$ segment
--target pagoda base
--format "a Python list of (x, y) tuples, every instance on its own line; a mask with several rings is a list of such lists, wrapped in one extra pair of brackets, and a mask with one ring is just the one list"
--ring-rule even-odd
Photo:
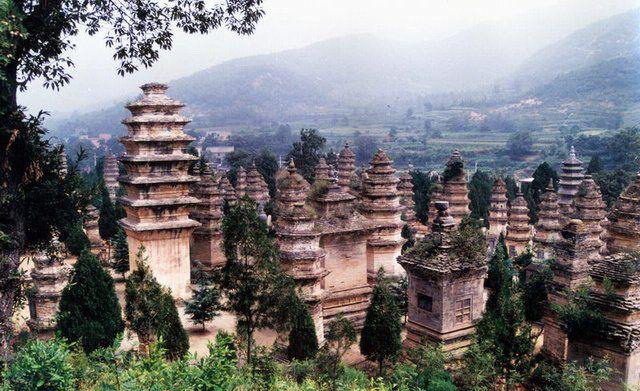
[(471, 344), (475, 333), (475, 327), (472, 325), (455, 329), (444, 333), (421, 325), (408, 319), (406, 326), (407, 334), (403, 344), (404, 351), (418, 348), (422, 346), (431, 346), (436, 347), (441, 346), (443, 352), (453, 359), (461, 358), (464, 353)]
[(341, 315), (352, 323), (355, 329), (360, 329), (363, 327), (367, 309), (368, 309), (370, 297), (372, 290), (369, 285), (340, 291), (331, 292), (330, 296), (323, 302), (323, 308), (324, 328), (327, 330), (331, 323), (337, 319)]
[(140, 248), (144, 247), (144, 257), (154, 276), (161, 285), (170, 289), (173, 297), (180, 300), (188, 299), (190, 295), (190, 238), (193, 228), (186, 228), (171, 230), (134, 231), (125, 226), (130, 258), (130, 270), (136, 270), (137, 254)]

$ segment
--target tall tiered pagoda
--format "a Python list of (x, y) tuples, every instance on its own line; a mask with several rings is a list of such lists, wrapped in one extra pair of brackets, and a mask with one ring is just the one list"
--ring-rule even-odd
[(302, 296), (309, 307), (318, 338), (322, 342), (324, 335), (324, 323), (322, 307), (322, 302), (326, 295), (324, 278), (327, 274), (325, 267), (325, 251), (320, 246), (320, 239), (321, 233), (315, 229), (313, 210), (306, 206), (306, 201), (308, 185), (302, 176), (297, 174), (293, 159), (289, 163), (286, 174), (279, 178), (278, 199), (278, 218), (276, 224), (276, 236), (278, 244), (280, 257), (284, 270), (291, 275), (302, 292)]
[(582, 221), (589, 232), (589, 240), (593, 241), (601, 253), (604, 249), (604, 242), (600, 239), (603, 231), (601, 223), (606, 217), (605, 209), (606, 205), (602, 199), (601, 193), (599, 187), (590, 175), (586, 175), (579, 187), (578, 192), (574, 201), (574, 217)]
[(573, 203), (579, 187), (584, 177), (582, 165), (583, 164), (576, 156), (575, 148), (572, 145), (569, 156), (562, 164), (559, 181), (558, 196), (559, 197), (558, 202), (560, 207), (561, 219), (561, 224), (564, 223), (570, 219), (574, 212), (574, 208)]
[(447, 178), (443, 178), (443, 200), (449, 202), (449, 212), (457, 225), (459, 225), (464, 217), (469, 216), (470, 212), (469, 206), (470, 202), (468, 196), (467, 175), (464, 169), (464, 164), (459, 149), (454, 149), (446, 165), (447, 167), (445, 171), (449, 171), (453, 174)]
[(559, 214), (558, 197), (550, 181), (545, 191), (540, 198), (540, 209), (538, 213), (538, 221), (535, 226), (535, 234), (533, 240), (533, 249), (538, 259), (550, 259), (554, 254), (554, 247), (560, 240), (560, 231)]
[(119, 174), (118, 169), (117, 159), (114, 155), (109, 152), (105, 157), (103, 172), (103, 176), (106, 188), (107, 188), (111, 201), (115, 203), (117, 192), (119, 188), (118, 178)]
[(202, 224), (194, 230), (191, 239), (191, 256), (192, 260), (201, 264), (206, 268), (216, 267), (224, 265), (226, 259), (222, 247), (222, 242), (221, 221), (223, 213), (222, 209), (224, 201), (222, 193), (219, 185), (220, 179), (217, 175), (213, 176), (209, 165), (205, 165), (202, 171), (201, 178), (195, 187), (194, 195), (201, 202), (193, 207), (191, 217)]
[(638, 173), (635, 179), (622, 193), (619, 197), (609, 217), (609, 222), (607, 244), (607, 250), (611, 253), (640, 251), (640, 173)]
[(509, 253), (509, 256), (514, 256), (525, 252), (530, 243), (532, 230), (529, 224), (529, 209), (522, 193), (519, 191), (515, 199), (511, 205), (508, 220), (507, 232), (505, 240), (505, 244)]
[(148, 264), (159, 283), (171, 289), (175, 298), (188, 298), (190, 278), (190, 234), (201, 224), (189, 218), (189, 208), (200, 201), (190, 195), (190, 186), (199, 179), (188, 174), (189, 165), (198, 158), (186, 152), (188, 144), (195, 139), (183, 132), (183, 127), (190, 121), (178, 113), (184, 104), (165, 95), (168, 86), (157, 83), (150, 83), (142, 86), (143, 96), (125, 107), (133, 114), (123, 121), (129, 133), (119, 139), (125, 146), (125, 154), (120, 158), (127, 173), (119, 178), (127, 193), (119, 198), (128, 215), (119, 222), (127, 233), (131, 266), (135, 269), (138, 250), (143, 245)]
[(489, 214), (489, 226), (488, 235), (490, 238), (497, 239), (502, 234), (506, 233), (506, 229), (508, 221), (507, 191), (505, 183), (502, 177), (494, 180), (490, 201)]
[(343, 149), (339, 154), (337, 166), (338, 176), (338, 183), (341, 188), (345, 191), (351, 191), (351, 183), (355, 176), (356, 169), (355, 168), (355, 155), (350, 148), (348, 143), (346, 143)]
[(395, 170), (392, 165), (392, 161), (383, 150), (379, 149), (374, 156), (363, 180), (363, 187), (361, 209), (363, 216), (368, 219), (375, 228), (367, 243), (368, 272), (370, 279), (374, 280), (379, 269), (383, 268), (388, 275), (397, 276), (405, 273), (396, 262), (396, 258), (400, 255), (402, 246), (405, 240), (401, 236), (402, 223), (401, 214), (404, 208), (400, 205), (397, 187), (399, 179), (394, 176)]

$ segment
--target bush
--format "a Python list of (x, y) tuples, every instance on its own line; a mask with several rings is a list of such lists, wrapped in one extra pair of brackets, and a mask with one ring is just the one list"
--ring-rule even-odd
[(94, 255), (85, 250), (74, 266), (69, 283), (63, 290), (59, 308), (59, 318), (56, 327), (62, 336), (73, 342), (79, 342), (86, 352), (90, 352), (98, 348), (111, 346), (117, 335), (124, 331), (124, 325), (121, 315), (121, 308), (116, 295), (113, 279), (104, 269)]
[(83, 231), (81, 223), (77, 222), (70, 226), (66, 237), (64, 241), (66, 247), (68, 252), (72, 254), (77, 256), (81, 255), (84, 250), (88, 250), (90, 247), (90, 241), (88, 237), (84, 231)]
[(307, 360), (316, 356), (318, 349), (318, 341), (313, 320), (305, 302), (298, 297), (295, 301), (295, 308), (293, 312), (292, 327), (289, 334), (289, 343), (287, 349), (287, 355), (290, 360)]
[(2, 374), (3, 382), (2, 391), (66, 391), (74, 389), (73, 374), (73, 368), (68, 360), (69, 351), (65, 343), (57, 339), (45, 341), (33, 339), (18, 351), (10, 366)]

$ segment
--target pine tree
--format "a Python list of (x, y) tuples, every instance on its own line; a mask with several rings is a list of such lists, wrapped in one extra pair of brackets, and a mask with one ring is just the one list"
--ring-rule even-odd
[(59, 319), (56, 327), (62, 336), (73, 342), (79, 342), (86, 352), (90, 352), (98, 348), (111, 346), (117, 335), (124, 330), (124, 325), (121, 315), (121, 309), (115, 291), (113, 279), (103, 268), (95, 256), (86, 250), (79, 258), (75, 265), (68, 284), (63, 291), (59, 307)]
[(382, 270), (378, 272), (376, 284), (374, 288), (371, 302), (366, 315), (364, 326), (361, 332), (360, 345), (360, 351), (368, 360), (379, 363), (379, 374), (382, 374), (383, 366), (385, 361), (394, 361), (402, 348), (401, 339), (401, 335), (402, 327), (400, 319), (400, 312), (393, 296), (390, 291)]
[(214, 285), (210, 278), (203, 272), (199, 270), (199, 274), (197, 278), (197, 286), (194, 290), (192, 300), (186, 302), (185, 307), (185, 313), (190, 316), (192, 322), (201, 325), (203, 330), (205, 330), (205, 323), (217, 317), (221, 308), (220, 299), (221, 295), (218, 287)]
[(265, 222), (260, 219), (256, 210), (256, 204), (246, 196), (236, 204), (231, 206), (222, 223), (224, 253), (227, 260), (221, 276), (221, 286), (226, 295), (225, 309), (237, 316), (237, 334), (246, 341), (246, 357), (249, 363), (252, 359), (253, 333), (259, 328), (283, 326), (291, 319), (291, 301), (294, 284), (291, 278), (282, 271), (277, 255), (277, 248), (269, 232)]
[(124, 277), (125, 273), (130, 270), (129, 259), (129, 252), (127, 238), (124, 230), (120, 228), (114, 236), (112, 240), (114, 251), (112, 264), (112, 268), (118, 273)]
[(179, 318), (176, 306), (168, 289), (161, 286), (152, 274), (146, 263), (144, 252), (144, 247), (140, 247), (137, 254), (136, 265), (136, 270), (132, 271), (126, 282), (125, 291), (125, 317), (128, 328), (137, 334), (143, 352), (147, 352), (148, 345), (154, 341), (160, 338), (168, 356), (173, 359), (181, 357), (188, 351), (188, 338)]
[(289, 342), (287, 350), (287, 355), (290, 360), (299, 360), (301, 361), (313, 358), (317, 354), (318, 348), (318, 341), (313, 320), (306, 304), (303, 300), (297, 297), (295, 301), (295, 307), (293, 311), (292, 326), (289, 335)]
[(335, 391), (337, 379), (342, 375), (343, 367), (341, 366), (342, 358), (355, 342), (357, 338), (357, 332), (349, 321), (340, 313), (336, 320), (331, 323), (325, 336), (326, 340), (324, 345), (321, 349), (317, 359), (319, 371), (329, 379), (330, 389)]

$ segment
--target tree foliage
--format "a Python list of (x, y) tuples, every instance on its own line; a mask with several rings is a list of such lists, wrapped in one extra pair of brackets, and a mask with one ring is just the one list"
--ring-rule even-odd
[(110, 243), (111, 239), (116, 235), (120, 228), (117, 221), (116, 212), (107, 190), (103, 182), (102, 181), (101, 198), (101, 207), (100, 205), (98, 224), (100, 237), (104, 240)]
[(146, 262), (144, 247), (140, 247), (136, 257), (136, 269), (132, 271), (127, 279), (125, 287), (125, 317), (128, 329), (136, 333), (143, 351), (146, 352), (149, 346), (158, 339), (162, 340), (162, 345), (168, 357), (175, 359), (182, 357), (188, 350), (188, 337), (180, 321), (176, 307), (170, 292), (167, 288), (161, 286), (154, 277)]
[(116, 272), (120, 274), (124, 277), (125, 273), (130, 270), (129, 257), (129, 251), (127, 239), (126, 235), (123, 229), (119, 228), (114, 236), (112, 241), (114, 249), (113, 256), (112, 267)]
[(287, 349), (287, 355), (290, 360), (305, 360), (313, 358), (317, 354), (319, 346), (314, 323), (306, 303), (302, 299), (298, 298), (294, 301), (294, 307), (292, 312), (291, 327), (289, 334), (289, 341)]
[(313, 183), (315, 175), (315, 168), (322, 156), (322, 152), (326, 143), (326, 139), (319, 134), (318, 130), (314, 129), (302, 129), (300, 132), (300, 140), (294, 143), (291, 150), (286, 157), (287, 162), (292, 158), (298, 171), (309, 183)]
[(529, 131), (519, 131), (512, 134), (507, 141), (506, 145), (506, 149), (508, 154), (512, 160), (521, 160), (525, 157), (533, 153), (532, 145), (533, 147), (533, 139)]
[(200, 270), (197, 277), (197, 286), (193, 291), (192, 299), (185, 303), (185, 314), (189, 315), (193, 323), (200, 324), (205, 330), (205, 323), (212, 320), (219, 315), (219, 311), (222, 307), (220, 302), (221, 298), (221, 293), (219, 288), (212, 278)]
[(370, 305), (367, 311), (364, 326), (361, 332), (360, 345), (360, 352), (369, 360), (378, 363), (379, 369), (379, 373), (382, 373), (384, 363), (387, 361), (395, 361), (402, 348), (401, 337), (402, 325), (400, 319), (400, 313), (394, 297), (391, 292), (383, 271), (381, 269), (378, 273)]
[(124, 325), (121, 315), (121, 308), (116, 295), (113, 279), (104, 269), (94, 255), (86, 251), (79, 258), (74, 267), (68, 284), (63, 291), (59, 306), (59, 316), (56, 328), (62, 336), (73, 342), (78, 342), (86, 352), (90, 352), (100, 348), (111, 346), (117, 335), (124, 330)]
[(434, 182), (425, 172), (417, 170), (412, 170), (410, 173), (412, 177), (412, 181), (414, 186), (414, 193), (413, 198), (415, 205), (416, 216), (417, 220), (426, 225), (428, 218), (428, 210), (432, 192), (435, 184)]
[(488, 226), (489, 209), (491, 194), (493, 186), (493, 182), (488, 173), (478, 170), (473, 175), (469, 184), (469, 196), (471, 213), (471, 217), (479, 220), (482, 219), (485, 226)]
[(291, 302), (295, 297), (294, 284), (291, 278), (282, 271), (278, 258), (277, 248), (264, 221), (260, 219), (256, 210), (256, 204), (246, 196), (236, 204), (231, 206), (222, 223), (223, 247), (227, 261), (221, 275), (221, 286), (226, 295), (225, 309), (237, 316), (236, 328), (238, 333), (246, 343), (246, 353), (248, 362), (252, 360), (252, 342), (254, 331), (260, 328), (280, 326), (284, 327), (291, 318)]

